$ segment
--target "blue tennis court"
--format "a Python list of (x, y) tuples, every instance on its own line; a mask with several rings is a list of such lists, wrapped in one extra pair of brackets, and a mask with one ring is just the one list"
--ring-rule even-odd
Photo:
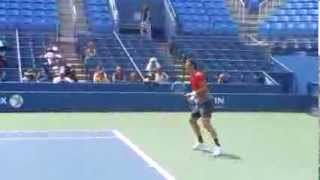
[(0, 132), (0, 159), (1, 179), (22, 180), (118, 180), (171, 180), (175, 178), (137, 147), (130, 140), (117, 130), (110, 131), (52, 131)]

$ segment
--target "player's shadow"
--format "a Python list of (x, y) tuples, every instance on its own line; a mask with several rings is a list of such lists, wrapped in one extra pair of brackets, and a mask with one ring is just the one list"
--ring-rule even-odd
[(240, 156), (233, 154), (227, 153), (223, 153), (223, 154), (215, 158), (225, 159), (236, 160), (242, 160)]

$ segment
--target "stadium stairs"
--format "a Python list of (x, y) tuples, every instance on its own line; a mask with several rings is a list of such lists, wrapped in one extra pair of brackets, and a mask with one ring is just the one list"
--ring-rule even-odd
[[(258, 22), (258, 18), (259, 18), (258, 14), (251, 14), (249, 13), (247, 8), (243, 7), (241, 3), (240, 4), (241, 0), (226, 0), (226, 3), (230, 11), (233, 18), (239, 25), (239, 29), (240, 37), (246, 37), (247, 35), (251, 35), (256, 36), (257, 34)], [(242, 18), (239, 14), (241, 10), (243, 10), (244, 16), (243, 20)], [(239, 3), (234, 3), (237, 2)]]
[(61, 24), (60, 25), (60, 31), (59, 33), (60, 37), (59, 42), (61, 51), (63, 56), (68, 64), (72, 66), (75, 70), (77, 74), (77, 76), (79, 80), (83, 80), (85, 77), (84, 66), (79, 56), (76, 51), (76, 42), (77, 42), (75, 38), (76, 24), (77, 22), (74, 16), (73, 4), (71, 0), (58, 0), (59, 10), (59, 16)]

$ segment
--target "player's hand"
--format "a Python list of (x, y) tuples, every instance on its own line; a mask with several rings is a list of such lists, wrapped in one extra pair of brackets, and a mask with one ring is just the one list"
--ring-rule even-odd
[(196, 92), (194, 91), (191, 92), (184, 95), (189, 98), (192, 97), (196, 96)]

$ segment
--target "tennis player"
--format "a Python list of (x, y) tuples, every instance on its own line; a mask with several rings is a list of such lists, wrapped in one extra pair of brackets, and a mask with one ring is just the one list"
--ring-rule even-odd
[[(191, 117), (189, 121), (194, 133), (197, 137), (198, 142), (193, 146), (193, 150), (204, 151), (211, 151), (213, 156), (218, 156), (222, 154), (222, 150), (221, 146), (219, 142), (217, 133), (213, 127), (211, 123), (211, 118), (213, 110), (213, 104), (209, 94), (209, 91), (204, 73), (197, 69), (197, 64), (190, 60), (186, 60), (185, 67), (186, 73), (190, 75), (190, 81), (192, 92), (188, 93), (185, 95), (188, 99), (188, 100), (192, 105)], [(198, 122), (201, 122), (203, 126), (209, 133), (215, 145), (211, 150), (208, 146), (204, 144), (203, 136), (202, 136)]]

